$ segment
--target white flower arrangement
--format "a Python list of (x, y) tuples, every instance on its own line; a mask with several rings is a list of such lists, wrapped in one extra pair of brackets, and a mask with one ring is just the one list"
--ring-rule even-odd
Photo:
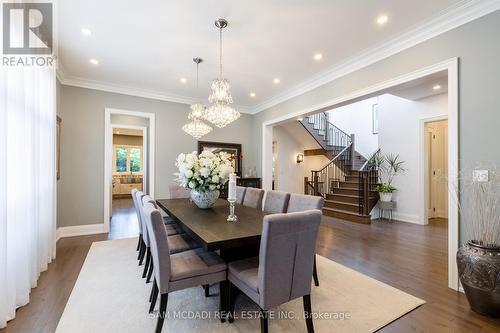
[(175, 164), (180, 172), (173, 174), (177, 177), (176, 179), (183, 188), (194, 189), (200, 192), (212, 191), (220, 189), (228, 180), (230, 174), (234, 172), (232, 165), (230, 154), (224, 152), (214, 153), (206, 150), (199, 154), (195, 151), (191, 153), (187, 154), (182, 153), (178, 156)]

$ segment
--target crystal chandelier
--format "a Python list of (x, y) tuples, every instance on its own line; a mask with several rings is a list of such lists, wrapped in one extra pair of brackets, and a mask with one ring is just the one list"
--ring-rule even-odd
[(213, 104), (206, 110), (204, 118), (218, 127), (222, 128), (236, 120), (240, 117), (240, 113), (229, 105), (234, 102), (231, 95), (229, 81), (223, 78), (222, 63), (222, 30), (227, 27), (228, 23), (225, 19), (218, 19), (215, 23), (216, 27), (220, 29), (220, 69), (219, 78), (214, 80), (211, 86), (212, 91), (209, 97), (209, 102)]
[[(205, 135), (212, 131), (212, 127), (204, 123), (202, 120), (205, 116), (206, 108), (204, 105), (197, 103), (190, 105), (191, 110), (187, 118), (192, 121), (182, 127), (182, 130), (197, 139), (199, 139)], [(203, 59), (199, 58), (194, 58), (193, 60), (197, 66), (197, 76), (196, 85), (198, 88), (198, 68)]]

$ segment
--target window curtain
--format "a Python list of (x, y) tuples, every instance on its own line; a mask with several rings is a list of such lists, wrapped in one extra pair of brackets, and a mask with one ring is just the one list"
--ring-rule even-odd
[(8, 321), (15, 317), (15, 309), (29, 302), (31, 288), (36, 287), (38, 278), (41, 272), (47, 269), (48, 265), (55, 256), (56, 200), (55, 150), (56, 142), (56, 86), (55, 69), (46, 67), (2, 66), (0, 70), (0, 235), (0, 328), (5, 327)]

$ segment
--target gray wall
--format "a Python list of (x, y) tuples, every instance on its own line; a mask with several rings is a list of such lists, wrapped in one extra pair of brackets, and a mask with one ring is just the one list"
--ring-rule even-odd
[[(330, 100), (410, 72), (455, 57), (460, 58), (459, 77), (459, 152), (462, 165), (471, 164), (475, 161), (486, 161), (500, 164), (500, 153), (493, 147), (500, 139), (498, 127), (500, 123), (499, 91), (500, 87), (500, 44), (497, 39), (500, 28), (500, 10), (443, 34), (374, 64), (338, 79), (266, 110), (256, 115), (254, 119), (254, 135), (260, 139), (262, 135), (262, 122)], [(256, 140), (256, 150), (254, 154), (260, 174), (262, 145), (260, 140)], [(461, 241), (468, 238), (461, 226)]]
[[(188, 105), (155, 100), (62, 85), (58, 84), (58, 114), (62, 117), (61, 178), (58, 184), (58, 227), (103, 223), (104, 209), (103, 205), (104, 141), (104, 108), (112, 108), (154, 113), (156, 114), (156, 169), (155, 190), (157, 199), (168, 197), (168, 186), (173, 182), (175, 169), (174, 162), (179, 153), (197, 150), (196, 140), (181, 131), (181, 126), (187, 122)], [(218, 141), (242, 144), (243, 156), (243, 166), (256, 166), (252, 152), (256, 151), (253, 145), (256, 140), (252, 132), (252, 116), (243, 115), (240, 119), (223, 129), (216, 129), (202, 139), (206, 141)]]

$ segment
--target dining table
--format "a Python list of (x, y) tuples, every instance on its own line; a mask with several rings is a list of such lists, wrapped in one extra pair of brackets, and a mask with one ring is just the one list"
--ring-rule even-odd
[[(210, 209), (200, 209), (189, 199), (159, 199), (155, 202), (162, 209), (191, 237), (202, 247), (208, 251), (217, 251), (220, 257), (227, 263), (237, 260), (258, 256), (262, 231), (263, 217), (268, 214), (260, 209), (256, 209), (235, 203), (236, 222), (228, 222), (229, 208), (229, 201), (220, 198)], [(228, 283), (225, 281), (220, 283), (220, 301), (221, 311), (227, 308)]]

